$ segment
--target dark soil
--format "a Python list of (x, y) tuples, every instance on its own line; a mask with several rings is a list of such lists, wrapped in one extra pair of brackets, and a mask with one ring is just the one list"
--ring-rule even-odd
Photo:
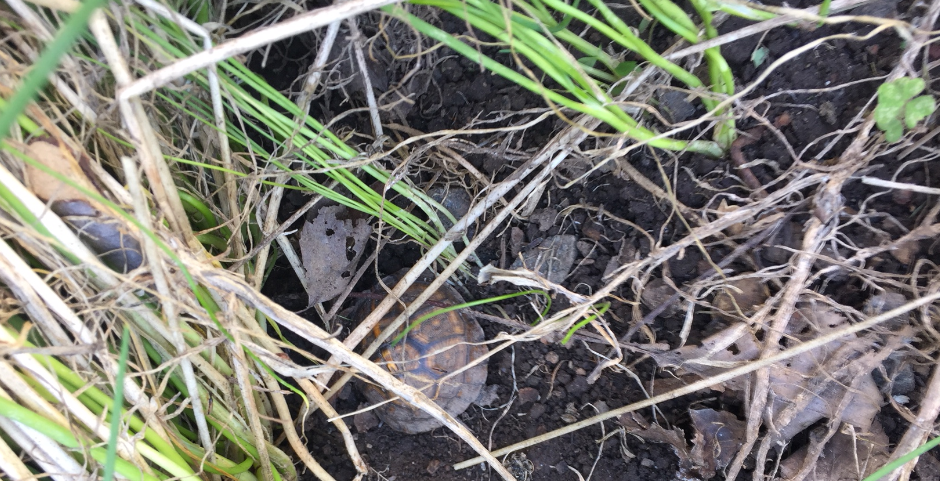
[[(582, 342), (525, 342), (494, 355), (489, 364), (489, 383), (498, 385), (499, 401), (491, 408), (472, 407), (460, 417), (482, 442), (496, 449), (566, 425), (564, 413), (583, 418), (645, 398), (633, 376), (609, 370), (592, 386), (585, 377), (596, 367), (599, 358)], [(757, 108), (771, 121), (786, 113), (792, 121), (781, 131), (802, 162), (824, 162), (838, 155), (851, 139), (849, 134), (817, 159), (833, 133), (848, 123), (865, 105), (879, 84), (876, 78), (885, 74), (896, 64), (900, 42), (893, 34), (883, 34), (868, 42), (833, 41), (801, 56), (773, 73), (747, 100), (766, 98)], [(679, 460), (667, 445), (647, 443), (634, 436), (609, 436), (619, 425), (610, 421), (532, 447), (513, 458), (518, 465), (531, 464), (533, 480), (578, 480), (579, 475), (597, 481), (634, 479), (655, 481), (675, 479)], [(544, 106), (540, 98), (480, 69), (473, 62), (444, 51), (432, 73), (436, 87), (422, 96), (405, 120), (410, 127), (425, 132), (465, 127), (471, 119), (494, 119), (497, 111), (515, 112)], [(357, 444), (373, 472), (369, 479), (425, 480), (497, 479), (489, 470), (481, 466), (455, 472), (449, 466), (476, 454), (445, 428), (418, 435), (404, 435), (383, 426), (356, 433)], [(688, 232), (666, 206), (636, 184), (609, 173), (598, 173), (566, 190), (556, 186), (544, 194), (536, 214), (552, 215), (571, 205), (603, 206), (610, 214), (634, 223), (666, 244)], [(548, 225), (515, 219), (507, 226), (520, 229), (527, 244), (555, 234), (574, 234), (588, 247), (564, 283), (571, 291), (589, 294), (604, 285), (601, 278), (610, 260), (628, 244), (642, 256), (651, 249), (646, 237), (608, 219), (598, 224), (590, 211), (576, 209)], [(722, 47), (740, 85), (748, 84), (781, 55), (816, 39), (837, 33), (865, 33), (867, 26), (850, 24), (816, 29), (776, 28), (765, 37), (752, 36)], [(746, 197), (728, 160), (689, 155), (680, 158), (674, 186), (680, 201), (693, 208), (703, 208), (715, 192), (702, 188), (702, 183)], [(306, 432), (313, 455), (339, 480), (350, 480), (356, 475), (336, 430), (319, 415), (310, 419)], [(844, 192), (847, 207), (889, 213), (910, 229), (917, 221), (915, 209), (927, 200), (921, 193), (900, 199), (889, 195), (869, 199), (878, 189), (852, 181)], [(702, 392), (660, 405), (656, 416), (649, 409), (640, 414), (664, 426), (680, 426), (690, 439), (689, 407), (710, 407), (745, 415), (739, 402), (718, 392)], [(744, 149), (746, 158), (768, 160), (751, 170), (765, 186), (796, 161), (781, 140), (765, 130), (759, 141)], [(301, 309), (306, 299), (291, 272), (279, 264), (266, 291), (292, 309)], [(817, 290), (841, 303), (860, 308), (871, 293), (853, 277), (818, 284)], [(679, 287), (699, 275), (703, 269), (703, 252), (690, 251), (668, 263), (660, 275), (668, 275)], [(516, 163), (489, 152), (468, 153), (467, 158), (480, 172), (498, 179), (510, 173)], [(411, 245), (389, 245), (380, 256), (379, 267), (387, 274), (412, 264), (420, 253)], [(561, 124), (549, 119), (513, 143), (512, 151), (534, 153)], [(661, 316), (650, 326), (659, 341), (674, 344), (682, 324), (681, 316)], [(631, 325), (633, 305), (614, 300), (608, 320), (616, 335), (623, 335)], [(898, 180), (940, 186), (940, 173), (911, 165)], [(629, 161), (654, 183), (664, 184), (658, 166), (646, 154), (635, 154)], [(490, 239), (478, 253), (482, 262), (499, 264), (504, 257), (499, 239)], [(651, 360), (631, 366), (648, 391), (660, 371)], [(335, 403), (341, 413), (355, 411), (363, 400), (356, 390), (346, 389)], [(689, 344), (694, 344), (717, 325), (707, 313), (699, 313)], [(878, 271), (902, 275), (911, 268), (891, 256), (883, 256)], [(881, 420), (893, 442), (907, 426), (901, 419), (887, 415)], [(514, 290), (509, 286), (467, 286), (477, 299)], [(891, 178), (901, 163), (882, 158), (879, 166), (866, 175)], [(766, 267), (775, 258), (768, 245), (754, 252), (749, 261)], [(313, 107), (317, 112), (339, 112), (351, 105), (334, 97), (326, 104)], [(508, 316), (527, 319), (529, 306), (506, 303), (502, 306)], [(769, 53), (762, 66), (755, 66), (750, 56), (760, 40)], [(851, 232), (859, 246), (880, 242), (860, 227)], [(738, 29), (750, 22), (731, 18), (721, 28), (722, 33)], [(488, 339), (508, 328), (483, 322)], [(730, 251), (719, 245), (707, 253), (716, 261)], [(621, 299), (634, 300), (635, 295), (626, 284), (617, 294)], [(737, 125), (743, 131), (758, 124), (746, 115)], [(444, 18), (446, 29), (460, 32), (464, 25)], [(361, 131), (370, 131), (364, 118), (349, 117)], [(522, 118), (509, 116), (488, 126), (509, 124)], [(806, 210), (793, 219), (799, 224), (811, 214)], [(838, 89), (824, 89), (864, 79), (871, 79)], [(553, 309), (565, 308), (565, 300), (557, 298)], [(375, 281), (370, 277), (360, 284), (362, 291)], [(936, 248), (926, 256), (940, 263)], [(881, 226), (897, 236), (899, 226)], [(605, 354), (605, 346), (591, 345), (591, 349)], [(672, 173), (675, 165), (665, 164), (665, 171)]]

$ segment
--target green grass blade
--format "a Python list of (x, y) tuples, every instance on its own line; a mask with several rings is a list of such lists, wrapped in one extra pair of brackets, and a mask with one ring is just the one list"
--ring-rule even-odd
[(111, 409), (111, 422), (105, 462), (104, 466), (103, 481), (112, 481), (114, 474), (115, 464), (117, 456), (117, 441), (120, 429), (122, 413), (124, 384), (123, 383), (126, 371), (129, 348), (129, 326), (125, 324), (122, 331), (121, 342), (118, 364), (118, 370), (115, 377), (113, 403)]

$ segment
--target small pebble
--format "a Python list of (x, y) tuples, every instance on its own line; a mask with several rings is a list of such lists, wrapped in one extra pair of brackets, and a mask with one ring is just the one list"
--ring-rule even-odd
[(548, 364), (553, 365), (559, 362), (559, 356), (556, 352), (552, 351), (550, 351), (545, 355), (545, 359)]
[(520, 403), (524, 405), (525, 404), (535, 402), (539, 400), (540, 396), (538, 390), (532, 387), (526, 387), (518, 390), (518, 398)]
[(533, 405), (528, 414), (529, 418), (534, 421), (543, 415), (544, 415), (547, 410), (547, 408), (544, 404), (538, 403)]

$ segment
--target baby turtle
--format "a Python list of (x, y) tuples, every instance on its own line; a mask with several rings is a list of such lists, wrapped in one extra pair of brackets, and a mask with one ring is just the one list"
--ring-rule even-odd
[[(459, 415), (478, 399), (485, 385), (487, 374), (487, 360), (468, 368), (469, 364), (487, 354), (488, 348), (483, 344), (484, 332), (476, 320), (455, 311), (436, 315), (416, 325), (415, 321), (432, 312), (466, 302), (453, 287), (444, 284), (409, 320), (411, 328), (400, 341), (393, 342), (403, 329), (390, 338), (373, 357), (373, 361), (382, 366), (401, 381), (424, 392), (431, 399), (453, 416)], [(379, 406), (374, 410), (379, 418), (395, 430), (410, 434), (425, 432), (440, 426), (439, 422), (425, 412), (399, 399)], [(391, 393), (374, 384), (366, 384), (361, 390), (369, 402), (376, 404), (383, 403), (392, 397)], [(377, 325), (364, 343), (368, 345), (402, 312), (401, 305), (397, 303)], [(376, 299), (363, 299), (357, 308), (353, 319), (362, 320), (380, 301)], [(420, 281), (413, 284), (401, 298), (408, 305), (429, 285)], [(373, 293), (385, 293), (378, 286)]]

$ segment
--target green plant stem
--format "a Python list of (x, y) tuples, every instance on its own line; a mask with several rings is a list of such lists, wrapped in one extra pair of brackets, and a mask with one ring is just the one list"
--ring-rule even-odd
[[(541, 95), (553, 105), (560, 105), (602, 120), (626, 135), (639, 141), (649, 142), (652, 146), (669, 150), (689, 150), (719, 157), (723, 151), (718, 145), (712, 142), (697, 141), (687, 142), (666, 138), (653, 139), (657, 135), (639, 126), (631, 119), (625, 121), (618, 115), (614, 115), (607, 107), (620, 109), (612, 104), (608, 105), (600, 104), (589, 105), (574, 101), (507, 67), (480, 53), (474, 48), (403, 10), (400, 6), (393, 6), (383, 8), (386, 12), (410, 24), (425, 35), (446, 45), (462, 55), (479, 62), (486, 68), (531, 91)], [(440, 2), (428, 2), (428, 4), (436, 5)], [(498, 35), (502, 32), (492, 32)]]
[(862, 480), (863, 481), (877, 481), (887, 476), (893, 471), (930, 450), (940, 445), (940, 436), (934, 438), (901, 457), (887, 464)]
[(115, 462), (117, 457), (117, 444), (121, 423), (123, 400), (124, 380), (126, 371), (129, 348), (129, 329), (127, 324), (124, 324), (122, 332), (121, 342), (118, 363), (118, 370), (115, 376), (114, 389), (114, 394), (111, 406), (111, 411), (110, 430), (104, 467), (103, 481), (110, 481), (113, 479)]
[[(0, 397), (0, 415), (20, 423), (41, 433), (68, 448), (75, 449), (81, 448), (85, 445), (85, 449), (98, 463), (103, 463), (106, 458), (106, 449), (98, 447), (87, 448), (87, 443), (80, 443), (69, 429), (59, 425), (54, 422), (19, 405), (8, 399)], [(129, 479), (148, 481), (160, 481), (157, 477), (143, 472), (131, 463), (119, 458), (114, 461), (115, 472)]]
[[(65, 389), (77, 397), (79, 401), (97, 415), (101, 415), (105, 411), (104, 407), (112, 400), (109, 396), (96, 387), (91, 385), (65, 365), (54, 357), (41, 354), (32, 354), (39, 363), (52, 369), (59, 381)], [(180, 454), (165, 440), (158, 435), (154, 429), (147, 427), (137, 414), (132, 414), (126, 409), (122, 409), (121, 416), (127, 419), (132, 436), (144, 430), (144, 440), (148, 442), (173, 463), (183, 466), (188, 465)], [(30, 376), (23, 379), (47, 400), (51, 402), (59, 401), (37, 381)], [(7, 330), (10, 335), (16, 338), (20, 338), (20, 333), (8, 326)], [(28, 341), (24, 341), (24, 347), (31, 348), (37, 347)]]

